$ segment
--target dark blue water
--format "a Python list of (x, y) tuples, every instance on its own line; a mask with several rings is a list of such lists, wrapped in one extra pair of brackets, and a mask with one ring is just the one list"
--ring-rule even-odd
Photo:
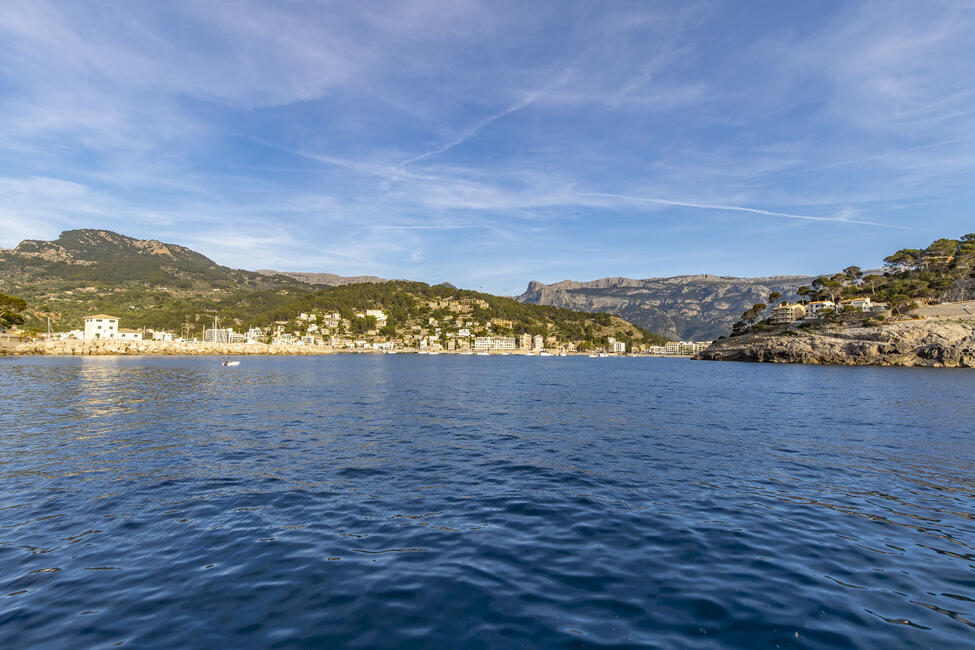
[(0, 358), (0, 644), (5, 648), (82, 647), (582, 647), (793, 648), (963, 647), (975, 645), (975, 371), (726, 364), (657, 359), (395, 356), (245, 359), (239, 368), (222, 368), (211, 358)]

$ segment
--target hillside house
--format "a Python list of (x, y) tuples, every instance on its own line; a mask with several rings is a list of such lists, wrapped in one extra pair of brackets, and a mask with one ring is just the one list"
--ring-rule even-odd
[(806, 305), (806, 318), (810, 318), (818, 316), (823, 310), (835, 310), (836, 306), (835, 303), (829, 300), (823, 300), (819, 301), (815, 301), (811, 302)]
[(782, 324), (788, 324), (805, 318), (807, 311), (805, 306), (799, 303), (791, 304), (786, 303), (773, 308), (772, 323), (777, 325)]

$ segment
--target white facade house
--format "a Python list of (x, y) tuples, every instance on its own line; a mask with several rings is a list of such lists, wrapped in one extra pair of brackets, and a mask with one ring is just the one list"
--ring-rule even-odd
[(382, 329), (387, 323), (387, 315), (381, 310), (372, 309), (368, 309), (365, 313), (366, 316), (373, 316), (376, 320), (376, 327)]
[(624, 342), (618, 341), (613, 337), (609, 337), (608, 341), (609, 345), (609, 351), (616, 353), (626, 353), (626, 345)]
[(143, 340), (143, 332), (138, 330), (122, 328), (117, 330), (116, 338), (126, 340), (135, 340), (139, 341)]
[(806, 305), (806, 316), (807, 318), (816, 316), (824, 310), (835, 310), (836, 304), (829, 300), (823, 300), (821, 301), (815, 301), (811, 302)]
[(841, 307), (848, 307), (865, 312), (870, 312), (873, 308), (873, 304), (870, 297), (864, 297), (860, 298), (857, 298), (841, 301)]
[(544, 350), (544, 337), (541, 335), (534, 335), (532, 342), (532, 349), (537, 351)]
[(97, 314), (85, 318), (84, 341), (112, 338), (116, 338), (118, 331), (119, 318), (103, 314)]

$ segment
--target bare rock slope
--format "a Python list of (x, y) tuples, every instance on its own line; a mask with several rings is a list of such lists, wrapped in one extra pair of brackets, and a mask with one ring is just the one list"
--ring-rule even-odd
[(873, 327), (826, 327), (813, 331), (801, 329), (780, 334), (754, 334), (717, 341), (696, 358), (706, 360), (817, 364), (902, 366), (945, 367), (975, 367), (975, 320), (957, 319), (925, 319), (912, 321), (895, 322)]

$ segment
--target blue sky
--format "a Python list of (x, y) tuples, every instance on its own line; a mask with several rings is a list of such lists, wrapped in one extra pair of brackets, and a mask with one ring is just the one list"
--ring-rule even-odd
[(975, 4), (968, 2), (779, 2), (519, 2), (462, 0), (371, 2), (44, 2), (7, 0), (0, 5), (0, 246), (14, 246), (23, 238), (53, 238), (64, 228), (96, 227), (184, 244), (230, 266), (402, 277), (515, 295), (532, 279), (548, 282), (610, 276), (649, 277), (696, 273), (755, 275), (828, 272), (853, 264), (876, 267), (891, 250), (975, 231)]

